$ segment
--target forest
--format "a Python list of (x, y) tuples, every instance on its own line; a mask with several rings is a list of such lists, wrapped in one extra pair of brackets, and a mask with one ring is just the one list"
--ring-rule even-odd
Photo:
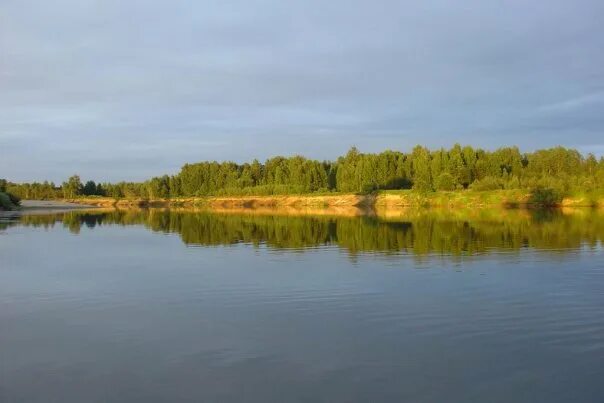
[(69, 199), (86, 196), (99, 196), (115, 198), (160, 199), (184, 197), (274, 195), (340, 192), (345, 193), (368, 193), (380, 190), (411, 189), (420, 192), (449, 191), (468, 189), (483, 191), (503, 189), (545, 189), (560, 197), (573, 194), (598, 193), (604, 191), (604, 157), (597, 159), (593, 154), (583, 155), (575, 149), (558, 147), (523, 153), (516, 147), (506, 147), (491, 151), (456, 144), (452, 148), (432, 150), (418, 145), (409, 153), (388, 150), (380, 153), (362, 153), (354, 147), (335, 161), (317, 161), (300, 156), (286, 157), (279, 156), (267, 159), (264, 163), (255, 160), (249, 163), (207, 161), (184, 165), (177, 174), (155, 177), (143, 182), (100, 183), (90, 180), (83, 183), (78, 175), (74, 175), (60, 185), (51, 182), (17, 183), (1, 180), (6, 192), (22, 199)]

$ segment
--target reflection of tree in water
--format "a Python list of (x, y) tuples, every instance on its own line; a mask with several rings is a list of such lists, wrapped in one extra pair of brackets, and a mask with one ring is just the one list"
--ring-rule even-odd
[(352, 252), (405, 252), (417, 255), (436, 254), (461, 256), (487, 253), (491, 250), (517, 250), (527, 247), (549, 250), (575, 248), (585, 244), (595, 248), (604, 238), (604, 221), (601, 213), (594, 211), (583, 211), (579, 214), (563, 214), (559, 210), (541, 211), (503, 210), (462, 213), (443, 210), (430, 210), (416, 211), (397, 218), (300, 216), (267, 215), (175, 211), (151, 209), (147, 210), (118, 210), (107, 212), (84, 212), (78, 211), (46, 215), (24, 215), (17, 223), (23, 225), (50, 227), (60, 223), (74, 233), (78, 233), (83, 225), (89, 228), (104, 225), (143, 225), (155, 232), (178, 233), (187, 245), (229, 245), (243, 242), (255, 245), (265, 244), (273, 248), (301, 248), (325, 245), (336, 245)]

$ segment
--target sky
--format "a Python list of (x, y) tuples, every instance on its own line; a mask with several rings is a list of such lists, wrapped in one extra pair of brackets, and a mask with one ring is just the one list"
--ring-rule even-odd
[(52, 180), (58, 183), (73, 174), (98, 181), (143, 180), (156, 175), (176, 173), (184, 163), (211, 160), (248, 161), (278, 155), (300, 154), (317, 159), (333, 159), (354, 145), (365, 153), (390, 149), (408, 151), (417, 143), (433, 148), (461, 143), (489, 149), (516, 144), (524, 151), (561, 145), (604, 156), (604, 0), (441, 1), (273, 0), (210, 1), (96, 0), (0, 0), (0, 176), (15, 181)]

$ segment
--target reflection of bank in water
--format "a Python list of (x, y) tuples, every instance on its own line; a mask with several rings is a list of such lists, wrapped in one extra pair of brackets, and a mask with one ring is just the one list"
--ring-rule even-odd
[(392, 209), (386, 213), (346, 208), (313, 210), (309, 208), (293, 209), (244, 208), (237, 210), (229, 208), (222, 211), (176, 209), (139, 209), (74, 211), (32, 215), (23, 214), (3, 223), (5, 229), (15, 224), (46, 227), (62, 226), (77, 234), (84, 227), (92, 229), (98, 226), (117, 225), (142, 225), (154, 232), (177, 233), (187, 245), (213, 246), (245, 243), (279, 249), (336, 246), (352, 254), (368, 252), (393, 253), (407, 253), (419, 256), (434, 254), (445, 256), (467, 256), (492, 253), (498, 251), (516, 251), (527, 248), (550, 251), (567, 251), (582, 247), (600, 248), (604, 239), (604, 212), (586, 209), (544, 210), (466, 209), (405, 209), (394, 213)]

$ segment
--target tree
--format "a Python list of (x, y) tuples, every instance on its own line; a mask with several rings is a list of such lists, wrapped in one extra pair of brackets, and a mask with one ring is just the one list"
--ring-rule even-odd
[(148, 197), (149, 199), (168, 198), (170, 195), (170, 190), (169, 186), (170, 180), (169, 176), (165, 175), (161, 177), (155, 177), (150, 180), (146, 185)]
[(170, 197), (177, 197), (182, 196), (181, 184), (181, 180), (179, 176), (171, 176), (169, 180)]
[(96, 195), (97, 193), (97, 186), (95, 182), (89, 179), (83, 187), (82, 193), (87, 196)]
[(69, 178), (67, 182), (63, 182), (62, 186), (63, 196), (65, 198), (74, 198), (82, 194), (83, 187), (79, 175), (74, 175)]
[(105, 190), (102, 184), (101, 183), (97, 183), (96, 187), (96, 191), (95, 194), (99, 196), (105, 196)]
[(422, 192), (432, 191), (432, 180), (430, 170), (430, 153), (428, 149), (419, 145), (414, 148), (411, 156), (412, 164), (412, 171), (413, 189)]
[(450, 191), (455, 190), (456, 187), (454, 177), (453, 179), (452, 175), (446, 172), (442, 172), (435, 180), (435, 186), (436, 190), (446, 191)]
[(336, 178), (337, 190), (343, 192), (356, 192), (361, 190), (360, 177), (357, 173), (357, 168), (362, 158), (362, 156), (356, 147), (352, 147), (344, 157), (340, 157), (337, 162)]
[(459, 144), (455, 144), (453, 148), (449, 151), (448, 172), (453, 178), (455, 186), (460, 188), (469, 186), (470, 181), (470, 172), (465, 163), (463, 154), (461, 146)]

